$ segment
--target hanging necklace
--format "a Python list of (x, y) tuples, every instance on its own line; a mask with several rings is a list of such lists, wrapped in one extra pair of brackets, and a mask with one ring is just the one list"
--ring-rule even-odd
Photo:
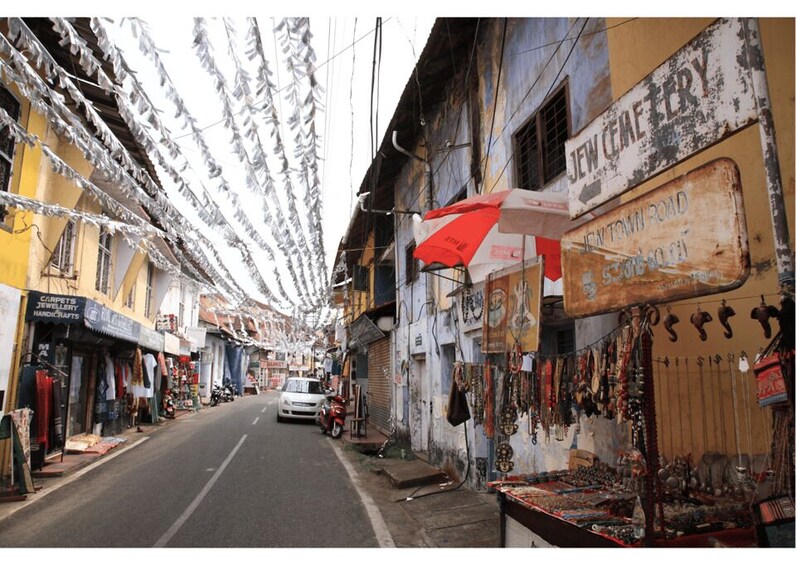
[[(679, 357), (674, 357), (675, 365), (676, 394), (676, 405), (680, 403), (682, 398), (681, 391), (679, 364)], [(684, 438), (683, 431), (684, 433), (684, 427), (682, 417), (679, 422), (680, 450), (682, 453), (686, 453)], [(690, 411), (690, 405), (689, 408)]]
[(688, 356), (684, 358), (685, 366), (685, 378), (687, 389), (687, 393), (689, 409), (689, 441), (690, 443), (688, 452), (693, 454), (695, 450), (696, 442), (694, 438), (694, 424), (693, 420), (694, 414), (692, 403), (691, 382), (689, 377), (690, 371), (688, 360)]
[(699, 375), (701, 387), (701, 399), (702, 407), (701, 405), (702, 416), (703, 446), (703, 456), (709, 451), (708, 446), (708, 433), (706, 407), (707, 403), (706, 398), (705, 380), (703, 367), (704, 363), (704, 358), (698, 355), (697, 360), (697, 364), (699, 368)]
[(738, 418), (737, 395), (737, 388), (736, 377), (733, 365), (734, 355), (731, 351), (727, 357), (731, 380), (732, 390), (733, 414), (734, 428), (737, 457), (736, 469), (740, 473), (743, 466), (741, 453), (740, 440), (740, 431)]
[(722, 446), (723, 450), (722, 453), (726, 455), (728, 452), (728, 446), (725, 415), (724, 404), (724, 399), (722, 383), (721, 366), (722, 357), (717, 353), (714, 358), (717, 372), (719, 397), (719, 412), (720, 426), (722, 441)]

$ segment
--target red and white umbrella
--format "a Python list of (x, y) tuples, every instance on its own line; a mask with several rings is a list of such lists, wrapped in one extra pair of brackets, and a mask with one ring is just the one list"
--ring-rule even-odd
[(562, 194), (533, 192), (521, 189), (510, 189), (467, 198), (447, 207), (429, 211), (422, 220), (417, 215), (413, 216), (416, 247), (414, 255), (428, 266), (466, 267), (473, 282), (483, 281), (489, 273), (515, 264), (523, 260), (542, 255), (545, 259), (544, 277), (545, 288), (544, 295), (563, 295), (560, 254), (560, 239), (562, 234), (589, 218), (573, 222), (569, 217), (567, 196)]

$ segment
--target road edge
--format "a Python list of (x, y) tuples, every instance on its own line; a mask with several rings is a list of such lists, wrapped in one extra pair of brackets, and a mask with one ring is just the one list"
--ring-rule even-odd
[(360, 487), (360, 483), (357, 471), (353, 467), (334, 440), (327, 438), (340, 461), (346, 470), (364, 506), (370, 520), (376, 538), (381, 548), (396, 548), (395, 543), (383, 517), (378, 507), (370, 496)]

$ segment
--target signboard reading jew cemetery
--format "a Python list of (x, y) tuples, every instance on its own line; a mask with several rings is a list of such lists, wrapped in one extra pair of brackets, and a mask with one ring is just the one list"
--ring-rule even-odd
[(564, 287), (564, 307), (567, 314), (574, 318), (608, 312), (638, 304), (653, 304), (725, 291), (741, 285), (748, 275), (750, 262), (738, 167), (732, 160), (724, 158), (706, 164), (693, 171), (564, 234), (562, 241), (562, 269), (567, 283)]
[(743, 64), (746, 60), (742, 19), (719, 19), (662, 64), (580, 132), (566, 142), (570, 217), (576, 218), (639, 184), (756, 120), (756, 113), (749, 68)]

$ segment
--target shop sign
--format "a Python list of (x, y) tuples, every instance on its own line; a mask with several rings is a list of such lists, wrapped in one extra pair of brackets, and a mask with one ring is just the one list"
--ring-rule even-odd
[(26, 312), (26, 321), (35, 322), (46, 322), (68, 324), (77, 324), (83, 320), (87, 299), (83, 297), (41, 293), (37, 291), (31, 291), (28, 296), (28, 300)]
[(92, 300), (87, 300), (85, 309), (84, 322), (86, 327), (96, 332), (127, 341), (138, 343), (140, 336), (141, 324), (98, 303)]
[(180, 355), (180, 341), (179, 337), (173, 334), (167, 332), (163, 334), (164, 340), (164, 351), (169, 354), (176, 356)]
[(148, 349), (159, 352), (164, 351), (164, 339), (163, 334), (143, 326), (140, 329), (139, 345)]
[(357, 320), (352, 323), (350, 327), (352, 338), (350, 344), (350, 348), (356, 348), (363, 347), (373, 342), (385, 337), (385, 335), (367, 315), (363, 314)]
[(523, 352), (537, 351), (539, 347), (539, 332), (542, 291), (543, 257), (538, 257), (488, 275), (485, 286), (486, 305), (483, 322), (483, 333), (482, 350), (486, 353), (500, 353), (512, 351), (518, 344)]
[(261, 368), (270, 369), (287, 369), (287, 362), (283, 360), (261, 360), (260, 363)]
[(748, 276), (750, 263), (739, 170), (734, 161), (724, 158), (707, 164), (564, 234), (562, 241), (562, 269), (564, 277), (564, 309), (570, 317), (580, 317), (619, 310), (633, 305), (652, 304), (722, 292), (740, 286)]
[(484, 281), (479, 283), (465, 286), (457, 298), (457, 307), (458, 307), (462, 330), (466, 332), (474, 330), (481, 329), (483, 324), (484, 300)]
[(719, 19), (663, 63), (575, 136), (566, 141), (567, 171), (569, 179), (569, 209), (571, 218), (578, 217), (755, 121), (756, 113), (750, 72), (744, 47), (744, 32), (742, 19)]

